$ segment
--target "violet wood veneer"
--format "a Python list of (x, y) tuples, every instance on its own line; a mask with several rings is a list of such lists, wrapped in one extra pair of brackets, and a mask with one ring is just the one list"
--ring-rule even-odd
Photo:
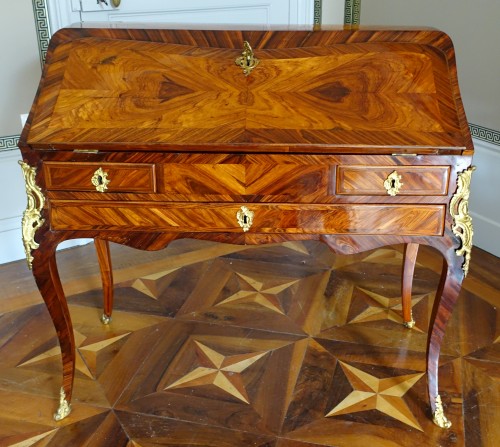
[(473, 146), (459, 92), (453, 46), (448, 36), (436, 30), (332, 29), (309, 31), (212, 31), (152, 28), (71, 27), (58, 31), (51, 40), (40, 85), (20, 142), (29, 203), (23, 221), (23, 235), (28, 261), (54, 323), (62, 350), (63, 380), (58, 420), (69, 414), (75, 367), (75, 343), (70, 315), (57, 270), (55, 251), (61, 240), (95, 238), (105, 294), (103, 323), (109, 323), (112, 311), (112, 273), (108, 241), (148, 250), (159, 250), (177, 238), (194, 238), (238, 244), (257, 244), (310, 239), (323, 240), (335, 253), (355, 253), (390, 244), (406, 243), (402, 285), (404, 324), (411, 328), (411, 285), (419, 243), (434, 246), (444, 257), (443, 273), (429, 332), (427, 376), (431, 410), (438, 425), (449, 427), (438, 392), (438, 360), (444, 331), (468, 267), (472, 230), (467, 208)]

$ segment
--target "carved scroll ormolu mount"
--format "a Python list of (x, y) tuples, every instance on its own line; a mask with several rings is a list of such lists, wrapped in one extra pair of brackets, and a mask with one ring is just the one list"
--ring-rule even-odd
[(476, 168), (472, 166), (458, 174), (457, 185), (457, 190), (450, 202), (450, 213), (453, 218), (453, 223), (452, 230), (455, 235), (461, 239), (461, 246), (456, 251), (457, 256), (464, 256), (464, 261), (462, 268), (464, 272), (464, 276), (467, 276), (470, 261), (473, 235), (473, 230), (472, 219), (469, 214), (468, 207), (471, 177), (472, 173)]
[(45, 199), (41, 190), (35, 183), (36, 169), (23, 161), (19, 161), (23, 172), (27, 196), (27, 207), (23, 214), (22, 223), (22, 237), (29, 270), (32, 268), (33, 257), (31, 252), (40, 246), (35, 240), (35, 234), (38, 228), (43, 225), (44, 220), (41, 216), (41, 211), (45, 203)]

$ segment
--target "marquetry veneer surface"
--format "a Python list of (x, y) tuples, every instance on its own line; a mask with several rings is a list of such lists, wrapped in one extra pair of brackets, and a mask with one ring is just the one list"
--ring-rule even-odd
[(39, 147), (66, 146), (85, 146), (99, 141), (103, 148), (134, 144), (153, 150), (158, 143), (185, 146), (214, 145), (213, 150), (218, 151), (217, 145), (236, 147), (244, 144), (244, 152), (251, 146), (273, 143), (278, 151), (298, 151), (289, 144), (364, 144), (368, 146), (429, 146), (453, 148), (462, 146), (462, 125), (455, 113), (453, 86), (448, 77), (447, 54), (452, 49), (447, 36), (432, 30), (405, 33), (396, 37), (389, 31), (361, 31), (354, 37), (339, 33), (296, 31), (277, 33), (244, 31), (244, 38), (251, 42), (261, 62), (249, 77), (243, 77), (241, 69), (232, 62), (241, 54), (242, 32), (215, 33), (177, 30), (156, 30), (148, 35), (146, 30), (114, 30), (62, 30), (53, 40), (54, 60), (45, 73), (47, 81), (39, 99), (46, 107), (33, 121), (29, 144)]
[[(27, 259), (56, 329), (62, 352), (62, 398), (55, 419), (67, 417), (72, 396), (78, 343), (54, 255), (58, 244), (68, 239), (94, 238), (104, 285), (104, 323), (112, 316), (113, 283), (108, 244), (113, 242), (144, 250), (159, 250), (182, 238), (247, 245), (287, 242), (294, 248), (306, 240), (322, 241), (336, 254), (354, 254), (394, 244), (406, 244), (403, 303), (404, 324), (411, 326), (411, 282), (418, 245), (433, 246), (446, 260), (432, 321), (421, 332), (428, 335), (427, 370), (428, 401), (436, 424), (448, 428), (439, 393), (438, 376), (441, 342), (469, 265), (472, 230), (467, 210), (473, 146), (459, 92), (453, 44), (447, 35), (437, 30), (338, 29), (314, 30), (195, 30), (93, 25), (61, 29), (51, 39), (39, 88), (19, 143), (29, 199), (23, 222), (23, 236)], [(160, 327), (159, 339), (145, 337), (137, 354), (138, 368), (118, 361), (105, 371), (112, 389), (102, 389), (123, 410), (134, 407), (138, 412), (149, 395), (158, 415), (171, 415), (184, 422), (194, 417), (189, 399), (222, 398), (228, 407), (197, 409), (214, 417), (215, 425), (241, 431), (249, 421), (265, 435), (300, 432), (295, 406), (300, 400), (320, 399), (312, 405), (306, 425), (322, 413), (321, 425), (343, 415), (357, 397), (364, 396), (375, 409), (398, 408), (398, 421), (425, 432), (412, 410), (400, 400), (420, 378), (417, 366), (402, 366), (398, 387), (361, 367), (362, 359), (332, 361), (332, 341), (307, 338), (330, 333), (329, 319), (344, 315), (333, 308), (323, 308), (313, 293), (305, 291), (283, 302), (269, 295), (301, 290), (302, 282), (292, 275), (283, 284), (270, 269), (258, 280), (248, 273), (223, 274), (230, 282), (210, 296), (212, 282), (203, 283), (183, 305), (166, 313), (177, 318)], [(261, 334), (255, 326), (268, 320), (252, 308), (257, 304), (280, 314), (281, 335)], [(234, 288), (243, 281), (254, 287), (253, 299)], [(346, 402), (343, 396), (342, 373), (354, 387)], [(290, 371), (286, 379), (259, 369), (269, 362), (268, 371)], [(210, 310), (192, 321), (188, 317), (200, 306)], [(166, 392), (172, 403), (156, 403), (156, 394)], [(269, 392), (274, 392), (278, 410), (265, 403)], [(325, 375), (312, 373), (327, 364), (336, 369)], [(214, 262), (207, 278), (216, 278), (220, 263)], [(218, 332), (220, 318), (234, 329)], [(84, 361), (89, 368), (96, 367), (97, 358)], [(237, 305), (235, 314), (217, 315)], [(159, 364), (157, 348), (167, 349)], [(287, 326), (287, 316), (293, 316), (294, 330)], [(358, 382), (372, 383), (371, 391)], [(329, 306), (341, 306), (336, 297)]]
[(444, 341), (440, 368), (442, 396), (453, 427), (446, 432), (429, 421), (425, 381), (426, 332), (442, 261), (436, 251), (422, 249), (418, 257), (412, 302), (417, 327), (409, 331), (402, 327), (400, 288), (401, 246), (347, 257), (333, 255), (326, 246), (312, 242), (254, 248), (185, 240), (170, 245), (166, 252), (145, 253), (112, 245), (117, 295), (113, 322), (107, 327), (98, 322), (102, 295), (92, 246), (81, 247), (58, 254), (74, 324), (77, 349), (77, 366), (73, 413), (59, 424), (51, 418), (59, 385), (60, 354), (48, 312), (37, 296), (31, 296), (29, 274), (21, 262), (0, 268), (0, 277), (6, 286), (0, 317), (0, 446), (74, 447), (90, 445), (98, 447), (205, 446), (221, 447), (420, 446), (494, 447), (499, 439), (500, 356), (498, 259), (476, 249), (462, 295)]

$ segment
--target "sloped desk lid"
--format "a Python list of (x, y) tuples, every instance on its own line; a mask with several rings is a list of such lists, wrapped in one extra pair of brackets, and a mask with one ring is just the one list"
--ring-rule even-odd
[[(185, 150), (293, 152), (355, 152), (367, 150), (383, 153), (405, 151), (423, 153), (459, 153), (473, 149), (459, 93), (452, 43), (445, 34), (434, 30), (239, 31), (214, 31), (151, 29), (68, 28), (57, 32), (52, 39), (40, 86), (21, 143), (40, 149), (52, 148), (65, 149), (85, 148), (115, 150)], [(242, 54), (244, 41), (248, 41), (259, 63), (247, 77), (234, 61)]]

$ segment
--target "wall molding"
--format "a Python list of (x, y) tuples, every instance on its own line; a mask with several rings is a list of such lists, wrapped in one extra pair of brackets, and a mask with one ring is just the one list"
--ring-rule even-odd
[(321, 25), (322, 19), (322, 0), (314, 0), (314, 7), (313, 20), (313, 24), (316, 26)]
[(0, 137), (0, 151), (4, 151), (17, 150), (18, 148), (18, 144), (20, 136), (21, 135), (13, 135), (9, 136), (6, 136)]
[(494, 205), (497, 201), (497, 192), (500, 187), (500, 181), (496, 169), (500, 162), (500, 145), (481, 140), (474, 137), (475, 152), (474, 154), (473, 163), (477, 168), (472, 180), (469, 206), (470, 214), (473, 220), (474, 232), (473, 244), (478, 247), (487, 251), (500, 258), (500, 210)]
[[(46, 0), (32, 0), (36, 32), (39, 51), (40, 65), (43, 66), (51, 35), (48, 17), (48, 10)], [(0, 152), (6, 151), (17, 150), (20, 135), (10, 135), (6, 136), (0, 136)]]
[(33, 9), (35, 21), (35, 25), (36, 31), (39, 50), (40, 63), (43, 67), (51, 35), (51, 32), (49, 18), (47, 2), (46, 0), (32, 0)]
[(361, 4), (361, 0), (345, 0), (345, 6), (344, 25), (360, 25)]
[(472, 137), (486, 142), (491, 144), (500, 146), (500, 131), (469, 123), (469, 125)]

